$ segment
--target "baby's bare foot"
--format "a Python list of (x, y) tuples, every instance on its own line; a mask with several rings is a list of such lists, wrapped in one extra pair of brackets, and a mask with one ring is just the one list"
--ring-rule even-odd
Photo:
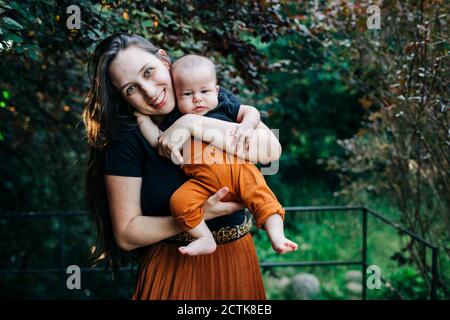
[(192, 242), (188, 245), (187, 246), (179, 247), (179, 252), (184, 255), (196, 256), (198, 255), (209, 254), (213, 253), (216, 249), (217, 246), (214, 240), (214, 238), (205, 237), (201, 237)]
[(275, 251), (281, 254), (294, 251), (298, 249), (298, 245), (294, 242), (290, 240), (283, 236), (275, 239), (271, 239), (272, 246)]

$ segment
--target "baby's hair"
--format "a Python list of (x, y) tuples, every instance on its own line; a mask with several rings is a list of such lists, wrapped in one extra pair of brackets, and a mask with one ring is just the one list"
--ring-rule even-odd
[(204, 66), (208, 66), (215, 79), (216, 79), (216, 73), (214, 63), (208, 58), (204, 56), (196, 55), (192, 54), (188, 54), (188, 55), (183, 56), (175, 61), (171, 66), (172, 72), (173, 73), (178, 69), (193, 69), (198, 68)]

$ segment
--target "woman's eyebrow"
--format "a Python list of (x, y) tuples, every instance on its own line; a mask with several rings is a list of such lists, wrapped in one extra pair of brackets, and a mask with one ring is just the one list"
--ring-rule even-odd
[(151, 63), (149, 62), (148, 62), (144, 64), (142, 68), (137, 72), (140, 73)]
[[(146, 62), (138, 72), (138, 74), (142, 72), (147, 66), (151, 64), (151, 62), (147, 62), (147, 64)], [(120, 88), (120, 92), (121, 91), (127, 86), (133, 83), (134, 82), (129, 82), (125, 84)]]

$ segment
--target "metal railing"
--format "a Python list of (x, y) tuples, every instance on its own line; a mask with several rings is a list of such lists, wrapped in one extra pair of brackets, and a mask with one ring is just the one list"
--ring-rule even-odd
[(286, 207), (284, 210), (294, 212), (317, 212), (334, 211), (339, 212), (343, 211), (350, 212), (360, 212), (362, 216), (362, 226), (361, 235), (362, 241), (361, 260), (357, 261), (317, 261), (295, 262), (265, 262), (261, 263), (261, 267), (266, 268), (293, 266), (292, 267), (332, 266), (353, 265), (360, 265), (362, 273), (362, 299), (367, 300), (366, 271), (368, 266), (367, 255), (367, 242), (368, 220), (369, 214), (399, 231), (399, 232), (408, 236), (412, 239), (422, 244), (426, 248), (431, 250), (432, 257), (431, 266), (432, 282), (431, 280), (430, 299), (437, 300), (438, 263), (438, 247), (419, 236), (390, 220), (374, 210), (365, 206), (319, 206), (317, 207)]
[[(365, 206), (318, 206), (316, 207), (287, 207), (284, 209), (288, 212), (300, 213), (303, 212), (324, 212), (328, 211), (339, 212), (359, 212), (362, 216), (362, 224), (361, 237), (362, 239), (361, 260), (353, 261), (338, 260), (330, 261), (301, 261), (279, 262), (270, 262), (264, 261), (260, 263), (261, 268), (296, 267), (310, 267), (341, 266), (356, 265), (361, 267), (362, 275), (362, 299), (367, 300), (366, 271), (368, 266), (367, 255), (367, 242), (368, 220), (369, 214), (414, 240), (431, 250), (431, 273), (432, 277), (430, 295), (431, 300), (437, 299), (438, 263), (438, 247), (412, 232), (393, 222), (374, 210)], [(0, 214), (0, 219), (19, 218), (58, 218), (58, 235), (59, 267), (55, 268), (26, 269), (20, 270), (4, 269), (0, 269), (0, 276), (11, 274), (52, 273), (58, 273), (63, 297), (66, 298), (66, 275), (64, 240), (65, 228), (65, 218), (70, 217), (87, 216), (87, 213), (83, 211), (75, 211), (71, 212), (28, 213), (18, 213)], [(103, 272), (104, 268), (82, 268), (81, 272)], [(130, 268), (124, 268), (119, 271), (130, 271)]]

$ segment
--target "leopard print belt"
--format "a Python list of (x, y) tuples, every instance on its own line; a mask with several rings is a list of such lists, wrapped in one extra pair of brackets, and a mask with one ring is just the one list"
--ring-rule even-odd
[[(246, 214), (244, 222), (238, 225), (230, 226), (223, 227), (215, 231), (211, 231), (215, 240), (217, 244), (221, 244), (236, 240), (247, 234), (250, 230), (252, 226), (252, 220), (250, 216)], [(174, 242), (180, 244), (186, 244), (195, 240), (196, 239), (186, 232), (184, 232), (177, 235), (167, 239), (167, 242)]]

